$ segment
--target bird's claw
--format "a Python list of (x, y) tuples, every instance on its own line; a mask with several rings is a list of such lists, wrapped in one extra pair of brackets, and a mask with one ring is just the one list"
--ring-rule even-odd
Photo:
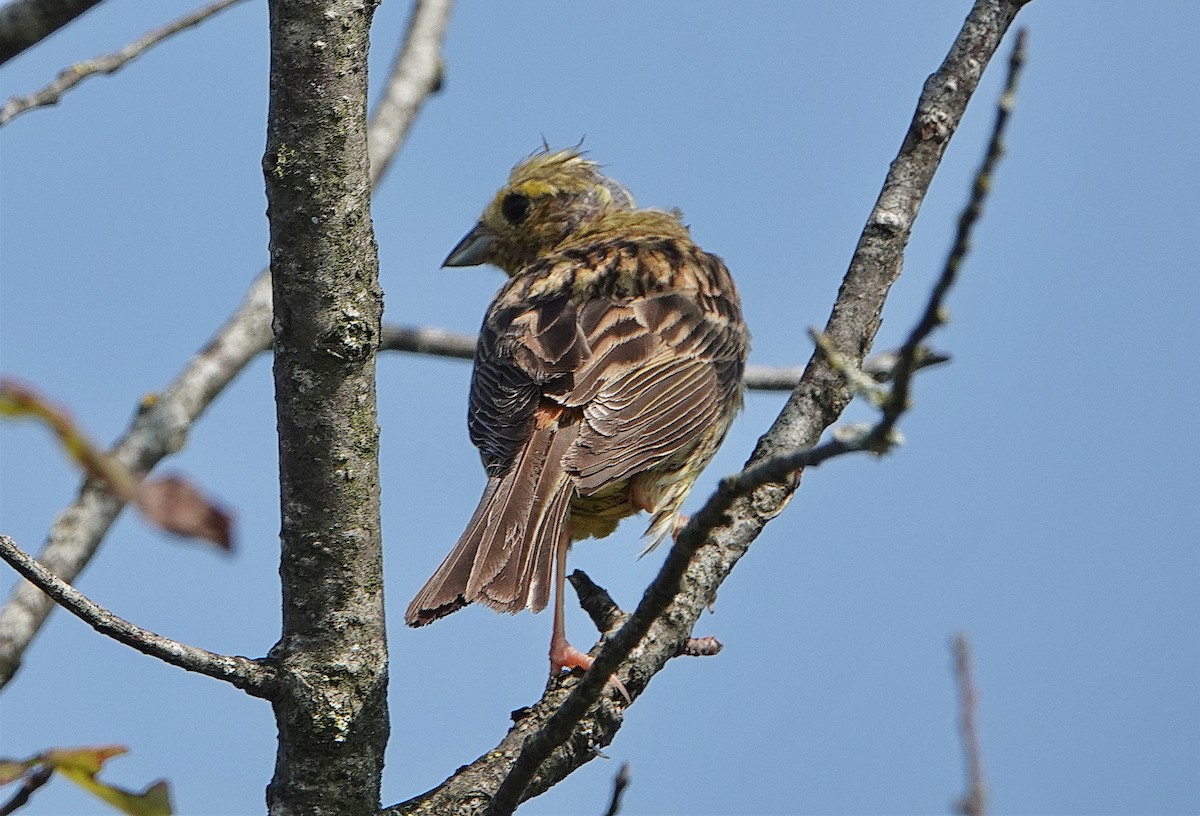
[[(557, 677), (564, 669), (570, 671), (577, 669), (585, 671), (590, 669), (595, 659), (590, 655), (580, 651), (564, 641), (553, 648), (550, 655), (551, 669), (551, 675)], [(624, 700), (626, 704), (631, 704), (632, 700), (630, 695), (621, 680), (615, 675), (610, 675), (607, 681), (606, 685), (616, 690)]]

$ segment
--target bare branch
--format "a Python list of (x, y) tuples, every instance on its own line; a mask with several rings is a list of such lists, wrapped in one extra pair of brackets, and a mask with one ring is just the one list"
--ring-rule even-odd
[(788, 392), (792, 391), (798, 383), (803, 370), (799, 367), (775, 367), (751, 364), (747, 366), (744, 375), (744, 383), (746, 388), (750, 390)]
[(433, 327), (410, 327), (391, 325), (385, 325), (382, 330), (380, 351), (400, 351), (468, 360), (473, 359), (476, 345), (476, 336)]
[[(432, 791), (388, 810), (392, 813), (511, 813), (518, 803), (540, 793), (589, 759), (613, 738), (622, 721), (620, 701), (602, 698), (608, 677), (616, 671), (634, 698), (688, 639), (697, 618), (765, 524), (782, 510), (798, 485), (798, 475), (790, 471), (781, 480), (766, 482), (748, 495), (735, 493), (725, 484), (682, 530), (662, 569), (625, 625), (604, 643), (592, 668), (582, 677), (550, 682), (546, 695), (520, 718), (499, 746)], [(823, 334), (848, 362), (858, 369), (874, 338), (888, 290), (900, 272), (903, 255), (917, 212), (947, 145), (986, 66), (1023, 2), (979, 0), (971, 11), (942, 66), (927, 81), (908, 132), (861, 238)], [(757, 445), (750, 466), (782, 453), (817, 457), (811, 448), (849, 402), (852, 394), (841, 375), (820, 351), (814, 355), (778, 420)]]
[(42, 766), (24, 778), (21, 787), (17, 789), (9, 800), (0, 807), (0, 816), (8, 816), (26, 804), (34, 792), (46, 784), (54, 770), (51, 766)]
[(0, 66), (98, 4), (101, 0), (12, 0), (0, 10)]
[(616, 603), (607, 590), (595, 583), (584, 571), (576, 569), (567, 577), (575, 591), (581, 607), (589, 616), (601, 634), (614, 631), (622, 625), (628, 616)]
[[(397, 351), (466, 360), (473, 359), (477, 336), (434, 327), (411, 327), (385, 324), (382, 331), (380, 351)], [(800, 367), (775, 367), (760, 365), (749, 365), (746, 370), (744, 380), (747, 389), (763, 391), (791, 391), (799, 381), (802, 371)], [(874, 356), (864, 365), (868, 372), (882, 382), (890, 378), (897, 351)], [(918, 367), (924, 367), (946, 362), (947, 356), (927, 351)]]
[[(896, 374), (901, 355), (901, 349), (895, 349), (873, 354), (862, 363), (862, 372), (868, 377), (878, 383), (884, 383), (893, 380)], [(952, 358), (947, 354), (939, 352), (920, 345), (912, 353), (911, 360), (916, 370), (939, 365), (949, 362)]]
[[(144, 474), (166, 456), (183, 448), (190, 428), (211, 403), (254, 357), (271, 346), (271, 285), (268, 270), (263, 270), (250, 286), (240, 305), (204, 348), (190, 360), (173, 382), (151, 402), (144, 401), (132, 424), (110, 452), (138, 474)], [(98, 483), (86, 482), (74, 502), (57, 515), (38, 559), (44, 566), (71, 583), (92, 558), (123, 505)], [(19, 669), (21, 658), (55, 604), (34, 586), (21, 582), (13, 590), (0, 613), (0, 688), (7, 684)], [(419, 42), (426, 59), (415, 62), (398, 59), (396, 65), (406, 64), (412, 89), (435, 89), (441, 68), (441, 56), (429, 51), (426, 39)], [(421, 107), (407, 107), (407, 118), (390, 116), (386, 124), (373, 120), (367, 134), (368, 142), (387, 141), (397, 152), (405, 142), (388, 138), (386, 132), (396, 127), (406, 133)], [(423, 0), (415, 5), (414, 17), (429, 8), (446, 17), (451, 5), (443, 0)], [(371, 182), (376, 185), (387, 162), (380, 158), (372, 162)], [(413, 25), (401, 51), (409, 49), (417, 27)], [(393, 87), (388, 96), (401, 96)], [(445, 22), (435, 28), (444, 34)]]
[(376, 182), (383, 176), (405, 140), (425, 100), (441, 89), (443, 78), (442, 48), (454, 0), (423, 0), (415, 4), (404, 39), (403, 46), (398, 50), (382, 97), (375, 108), (368, 140), (368, 149), (372, 182)]
[(723, 642), (712, 636), (697, 638), (689, 638), (678, 652), (678, 656), (702, 657), (713, 656), (720, 653), (724, 649)]
[(953, 638), (952, 649), (954, 661), (954, 674), (958, 690), (960, 721), (960, 736), (963, 749), (967, 783), (967, 790), (955, 805), (956, 811), (964, 816), (987, 816), (987, 787), (985, 779), (976, 715), (978, 704), (978, 697), (972, 671), (970, 644), (966, 634), (960, 633)]
[(946, 322), (943, 306), (945, 295), (956, 280), (963, 261), (970, 249), (972, 229), (982, 213), (983, 204), (990, 189), (995, 168), (1004, 151), (1003, 136), (1015, 102), (1017, 85), (1025, 60), (1026, 29), (1017, 30), (1009, 61), (1005, 86), (1000, 98), (985, 157), (975, 176), (969, 201), (959, 218), (955, 239), (944, 267), (923, 314), (900, 350), (900, 362), (895, 373), (891, 399), (884, 406), (884, 421), (877, 430), (877, 439), (886, 439), (903, 411), (908, 408), (911, 379), (917, 368), (920, 345), (933, 330)]
[(40, 590), (98, 632), (148, 655), (180, 668), (225, 681), (257, 697), (269, 698), (274, 688), (275, 673), (273, 669), (257, 661), (243, 657), (223, 655), (178, 642), (132, 624), (91, 600), (48, 570), (22, 549), (8, 536), (0, 534), (0, 557)]
[(1003, 135), (1014, 104), (1017, 84), (1025, 57), (1026, 29), (1018, 29), (1011, 54), (1006, 83), (997, 107), (997, 113), (984, 159), (975, 176), (969, 201), (960, 216), (954, 242), (921, 316), (898, 351), (887, 355), (887, 362), (875, 365), (878, 372), (873, 376), (858, 370), (835, 349), (826, 335), (814, 332), (814, 338), (831, 365), (841, 372), (853, 389), (856, 381), (868, 383), (890, 379), (894, 384), (889, 392), (880, 391), (877, 403), (882, 409), (881, 420), (868, 431), (853, 435), (843, 435), (824, 445), (787, 454), (778, 454), (751, 467), (723, 482), (721, 488), (740, 496), (768, 483), (784, 480), (793, 471), (817, 464), (841, 453), (863, 450), (884, 453), (897, 443), (895, 428), (900, 418), (909, 408), (912, 377), (919, 368), (943, 362), (947, 357), (930, 352), (922, 344), (934, 330), (946, 322), (944, 302), (957, 277), (970, 246), (972, 230), (981, 215), (997, 162), (1003, 154)]
[(20, 114), (38, 108), (57, 104), (63, 94), (88, 77), (98, 74), (112, 74), (151, 48), (175, 34), (197, 25), (217, 13), (244, 0), (218, 0), (196, 10), (163, 27), (151, 31), (117, 51), (70, 66), (59, 73), (55, 80), (30, 95), (11, 97), (0, 109), (0, 126), (4, 125)]
[[(204, 349), (195, 355), (171, 384), (153, 400), (144, 401), (130, 428), (108, 453), (138, 477), (144, 476), (159, 460), (183, 447), (192, 423), (252, 358), (270, 343), (270, 280), (264, 275), (254, 283), (239, 308)], [(75, 502), (57, 515), (38, 559), (45, 567), (68, 582), (72, 582), (92, 558), (102, 539), (124, 505), (100, 482), (85, 481)], [(50, 599), (31, 584), (18, 583), (0, 614), (0, 686), (6, 685), (18, 669), (22, 655), (54, 606)]]
[[(576, 569), (567, 577), (576, 592), (581, 607), (589, 616), (602, 635), (617, 630), (628, 618), (628, 614), (618, 606), (607, 591), (595, 583), (584, 571)], [(703, 657), (717, 655), (723, 648), (723, 644), (713, 636), (700, 638), (689, 638), (679, 649), (678, 656)]]
[(612, 795), (609, 806), (606, 812), (605, 816), (616, 816), (620, 812), (621, 802), (624, 792), (631, 782), (630, 764), (627, 762), (622, 764), (614, 778)]

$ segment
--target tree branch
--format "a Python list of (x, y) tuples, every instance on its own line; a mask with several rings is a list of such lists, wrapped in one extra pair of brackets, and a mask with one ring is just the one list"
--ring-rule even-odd
[(13, 0), (0, 9), (0, 66), (40, 41), (98, 4), (101, 0)]
[[(839, 435), (823, 445), (770, 456), (723, 480), (717, 490), (733, 499), (746, 496), (763, 485), (786, 482), (792, 473), (816, 465), (841, 454), (866, 450), (878, 454), (886, 453), (898, 442), (895, 429), (901, 417), (909, 408), (913, 377), (918, 369), (930, 364), (930, 353), (923, 344), (933, 331), (946, 323), (945, 299), (956, 280), (970, 247), (972, 230), (982, 213), (984, 203), (993, 183), (994, 170), (1003, 152), (1003, 136), (1014, 105), (1017, 83), (1024, 63), (1026, 31), (1020, 28), (1016, 34), (1009, 62), (1006, 84), (1000, 98), (984, 158), (975, 175), (968, 202), (960, 215), (954, 241), (942, 270), (932, 289), (923, 312), (898, 351), (886, 356), (894, 357), (887, 366), (876, 365), (874, 376), (858, 368), (835, 348), (826, 334), (812, 332), (819, 350), (855, 391), (866, 394), (881, 410), (880, 420), (868, 429)], [(875, 385), (884, 376), (893, 383), (891, 389), (886, 391)], [(871, 366), (869, 358), (862, 368)]]
[(254, 696), (268, 698), (274, 690), (275, 670), (256, 661), (245, 657), (223, 655), (178, 642), (132, 624), (91, 600), (45, 568), (7, 536), (0, 533), (0, 557), (24, 577), (59, 604), (98, 632), (148, 655), (180, 668), (228, 682)]
[(613, 789), (609, 805), (604, 816), (616, 816), (620, 813), (621, 802), (624, 792), (631, 782), (631, 777), (630, 764), (627, 762), (622, 764), (614, 778), (613, 785)]
[[(137, 474), (144, 475), (163, 458), (183, 448), (192, 424), (255, 356), (271, 347), (271, 282), (267, 270), (263, 270), (250, 286), (240, 305), (204, 348), (189, 361), (172, 383), (152, 401), (143, 401), (134, 421), (109, 452)], [(413, 49), (422, 59), (397, 58), (395, 66), (405, 68), (409, 91), (401, 94), (393, 77), (366, 135), (369, 143), (380, 140), (397, 152), (404, 143), (388, 135), (395, 128), (406, 134), (422, 107), (395, 108), (396, 98), (425, 99), (436, 90), (441, 72), (441, 42), (429, 38), (444, 35), (452, 4), (446, 0), (422, 0), (416, 4), (400, 53)], [(123, 505), (100, 484), (85, 481), (76, 500), (59, 513), (37, 558), (44, 566), (70, 583), (74, 581), (93, 556)], [(29, 583), (21, 582), (14, 588), (0, 613), (0, 688), (5, 687), (19, 669), (22, 657), (55, 605), (50, 598)], [(371, 183), (376, 185), (388, 163), (382, 155), (372, 162)], [(431, 15), (441, 23), (415, 24)]]
[[(606, 641), (585, 677), (552, 680), (544, 697), (521, 717), (498, 746), (435, 789), (389, 809), (387, 813), (511, 813), (516, 805), (555, 784), (610, 742), (621, 724), (621, 701), (601, 698), (610, 675), (619, 669), (624, 685), (634, 699), (688, 638), (697, 618), (763, 527), (786, 506), (800, 479), (790, 472), (783, 480), (768, 482), (747, 495), (719, 490), (682, 530), (661, 571), (626, 624)], [(875, 336), (886, 295), (900, 272), (903, 253), (920, 205), (948, 143), (987, 64), (1022, 4), (1019, 0), (977, 0), (942, 66), (927, 80), (913, 120), (862, 235), (823, 334), (846, 362), (858, 370)], [(814, 354), (785, 408), (751, 455), (750, 467), (783, 452), (809, 451), (850, 401), (852, 391), (824, 352)]]
[(956, 804), (956, 811), (964, 816), (987, 816), (987, 787), (984, 773), (976, 715), (978, 697), (972, 671), (970, 643), (966, 635), (960, 632), (953, 640), (954, 676), (958, 690), (959, 704), (960, 736), (962, 742), (967, 782), (967, 790)]
[[(604, 633), (617, 630), (630, 617), (615, 602), (606, 590), (593, 582), (584, 571), (576, 569), (567, 577), (577, 595), (580, 606), (589, 616), (599, 632)], [(723, 644), (713, 636), (700, 638), (689, 638), (679, 649), (677, 656), (703, 657), (717, 655), (723, 648)]]
[[(246, 364), (270, 342), (270, 278), (263, 277), (254, 283), (239, 308), (208, 345), (194, 356), (172, 384), (152, 401), (144, 401), (129, 430), (109, 452), (140, 479), (160, 460), (183, 447), (192, 423)], [(90, 561), (103, 538), (124, 505), (103, 484), (90, 480), (84, 482), (76, 501), (59, 513), (52, 526), (38, 559), (49, 570), (71, 583)], [(7, 684), (18, 670), (22, 656), (54, 606), (50, 598), (30, 584), (20, 583), (14, 588), (0, 615), (0, 687)]]
[(53, 766), (43, 765), (25, 778), (20, 788), (16, 790), (7, 802), (0, 806), (0, 816), (8, 816), (27, 804), (32, 794), (47, 783), (54, 771)]
[[(472, 360), (474, 355), (477, 336), (434, 327), (412, 327), (393, 325), (383, 325), (380, 351), (398, 351), (457, 359)], [(800, 367), (774, 367), (762, 365), (749, 365), (745, 371), (744, 382), (746, 389), (764, 391), (790, 391), (796, 387), (802, 373)], [(881, 382), (889, 381), (893, 375), (898, 351), (873, 355), (863, 366), (868, 375)], [(950, 357), (921, 348), (917, 368), (937, 365), (948, 361)]]
[(55, 80), (30, 95), (11, 97), (0, 109), (0, 126), (4, 125), (20, 114), (36, 108), (55, 105), (64, 93), (77, 85), (86, 78), (100, 73), (112, 74), (151, 48), (177, 33), (195, 26), (221, 11), (244, 0), (219, 0), (193, 11), (172, 23), (151, 31), (117, 51), (70, 66), (59, 73)]
[(473, 360), (477, 336), (434, 327), (411, 327), (392, 325), (383, 325), (379, 351), (398, 351), (468, 360)]
[(373, 184), (383, 177), (408, 135), (426, 99), (442, 89), (444, 67), (442, 51), (454, 0), (421, 0), (414, 5), (402, 46), (398, 49), (381, 99), (375, 107), (369, 133), (368, 144), (371, 178)]

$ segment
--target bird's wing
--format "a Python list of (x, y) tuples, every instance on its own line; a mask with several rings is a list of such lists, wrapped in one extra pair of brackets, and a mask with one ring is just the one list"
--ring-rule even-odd
[(724, 320), (691, 292), (667, 292), (643, 296), (627, 303), (590, 302), (581, 309), (579, 325), (592, 353), (577, 370), (571, 392), (564, 397), (565, 404), (582, 408), (583, 416), (579, 437), (566, 458), (566, 469), (574, 475), (579, 491), (586, 495), (652, 468), (692, 448), (707, 429), (720, 428), (720, 435), (739, 404), (746, 340), (739, 324)]
[(569, 388), (575, 371), (587, 355), (586, 342), (579, 328), (575, 305), (567, 294), (530, 299), (521, 294), (514, 281), (501, 292), (486, 317), (477, 344), (468, 411), (468, 427), (471, 439), (480, 451), (489, 475), (504, 473), (511, 467), (519, 451), (528, 438), (535, 413), (549, 394)]
[(472, 439), (480, 449), (490, 474), (507, 470), (527, 436), (531, 418), (540, 405), (555, 404), (581, 412), (578, 438), (563, 462), (580, 492), (587, 495), (659, 464), (691, 448), (703, 431), (725, 427), (739, 404), (748, 341), (732, 282), (721, 260), (695, 248), (685, 257), (666, 258), (656, 247), (625, 243), (607, 269), (597, 265), (570, 267), (560, 259), (516, 278), (502, 291), (484, 323), (477, 350), (469, 420)]
[(636, 240), (601, 240), (559, 252), (530, 266), (501, 289), (485, 319), (477, 347), (469, 420), (471, 435), (492, 472), (503, 471), (524, 439), (534, 410), (546, 400), (583, 411), (584, 423), (577, 446), (580, 465), (590, 456), (626, 455), (638, 446), (637, 436), (655, 432), (657, 443), (667, 450), (705, 422), (715, 422), (738, 405), (748, 341), (735, 287), (723, 261), (686, 241), (647, 237)]

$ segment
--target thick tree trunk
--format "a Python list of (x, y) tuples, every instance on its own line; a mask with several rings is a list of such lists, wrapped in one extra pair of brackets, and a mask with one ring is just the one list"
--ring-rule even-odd
[(359, 0), (272, 0), (270, 98), (265, 171), (270, 223), (270, 259), (273, 282), (276, 398), (280, 448), (283, 633), (272, 653), (281, 673), (274, 708), (280, 735), (275, 774), (267, 792), (270, 814), (376, 814), (384, 750), (389, 730), (386, 699), (387, 671), (380, 534), (375, 369), (382, 305), (376, 247), (371, 225), (366, 130), (368, 32), (374, 3)]

